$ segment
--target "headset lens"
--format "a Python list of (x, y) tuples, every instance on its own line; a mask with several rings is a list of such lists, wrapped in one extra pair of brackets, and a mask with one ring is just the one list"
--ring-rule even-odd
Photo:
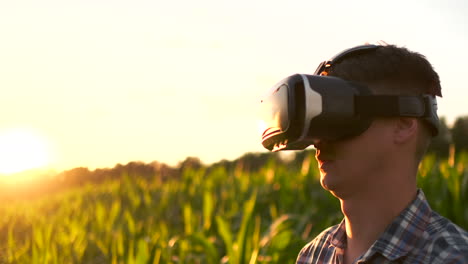
[(274, 87), (268, 97), (262, 100), (262, 109), (263, 121), (265, 122), (266, 128), (263, 133), (265, 137), (268, 134), (286, 130), (289, 125), (288, 110), (288, 88), (286, 84), (281, 84)]

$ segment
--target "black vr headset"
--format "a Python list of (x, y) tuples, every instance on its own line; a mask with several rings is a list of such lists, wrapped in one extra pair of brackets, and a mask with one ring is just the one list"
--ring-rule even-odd
[(273, 151), (286, 150), (300, 150), (304, 149), (318, 140), (325, 140), (334, 141), (359, 135), (368, 129), (373, 119), (377, 117), (413, 117), (420, 118), (426, 122), (431, 130), (433, 136), (437, 135), (439, 122), (437, 114), (437, 105), (435, 97), (430, 95), (413, 96), (375, 95), (365, 86), (338, 78), (319, 75), (327, 72), (330, 67), (344, 58), (361, 53), (374, 51), (380, 46), (372, 45), (364, 45), (345, 50), (330, 60), (322, 62), (313, 75), (297, 74), (287, 77), (274, 86), (266, 98), (261, 101), (264, 117), (263, 121), (265, 126), (262, 136), (262, 145), (269, 150)]

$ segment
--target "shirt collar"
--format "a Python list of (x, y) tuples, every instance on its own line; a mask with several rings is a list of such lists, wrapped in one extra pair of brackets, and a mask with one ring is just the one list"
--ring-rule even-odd
[(376, 252), (378, 252), (388, 259), (392, 261), (407, 255), (409, 251), (415, 248), (416, 244), (420, 242), (420, 240), (426, 228), (429, 223), (432, 211), (428, 203), (422, 190), (418, 189), (416, 197), (393, 221), (379, 238), (364, 255), (364, 259), (371, 256)]
[(345, 219), (343, 219), (339, 225), (337, 227), (331, 234), (328, 239), (331, 246), (336, 247), (341, 249), (345, 249), (346, 247), (346, 243), (347, 239), (346, 234), (346, 230)]

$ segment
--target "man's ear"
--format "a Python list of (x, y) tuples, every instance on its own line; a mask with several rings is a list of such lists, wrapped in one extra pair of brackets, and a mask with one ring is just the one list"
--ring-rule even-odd
[(394, 142), (399, 144), (404, 143), (408, 141), (417, 136), (418, 126), (418, 121), (416, 118), (404, 117), (400, 117), (396, 119), (396, 124), (394, 132)]

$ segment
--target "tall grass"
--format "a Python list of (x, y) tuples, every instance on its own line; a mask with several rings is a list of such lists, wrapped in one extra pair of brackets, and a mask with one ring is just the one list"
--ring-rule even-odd
[[(20, 201), (0, 205), (0, 263), (233, 263), (293, 263), (301, 247), (326, 227), (338, 223), (342, 217), (337, 200), (320, 187), (314, 157), (309, 153), (298, 166), (277, 164), (272, 161), (257, 172), (245, 172), (240, 164), (232, 171), (222, 166), (197, 169), (185, 169), (181, 178), (170, 179), (164, 182), (157, 177), (150, 181), (136, 175), (125, 175), (120, 179), (56, 194), (34, 201)], [(420, 171), (419, 184), (424, 190), (433, 208), (464, 228), (468, 228), (468, 210), (465, 205), (468, 200), (468, 155), (462, 154), (451, 164), (428, 156), (423, 162)]]

